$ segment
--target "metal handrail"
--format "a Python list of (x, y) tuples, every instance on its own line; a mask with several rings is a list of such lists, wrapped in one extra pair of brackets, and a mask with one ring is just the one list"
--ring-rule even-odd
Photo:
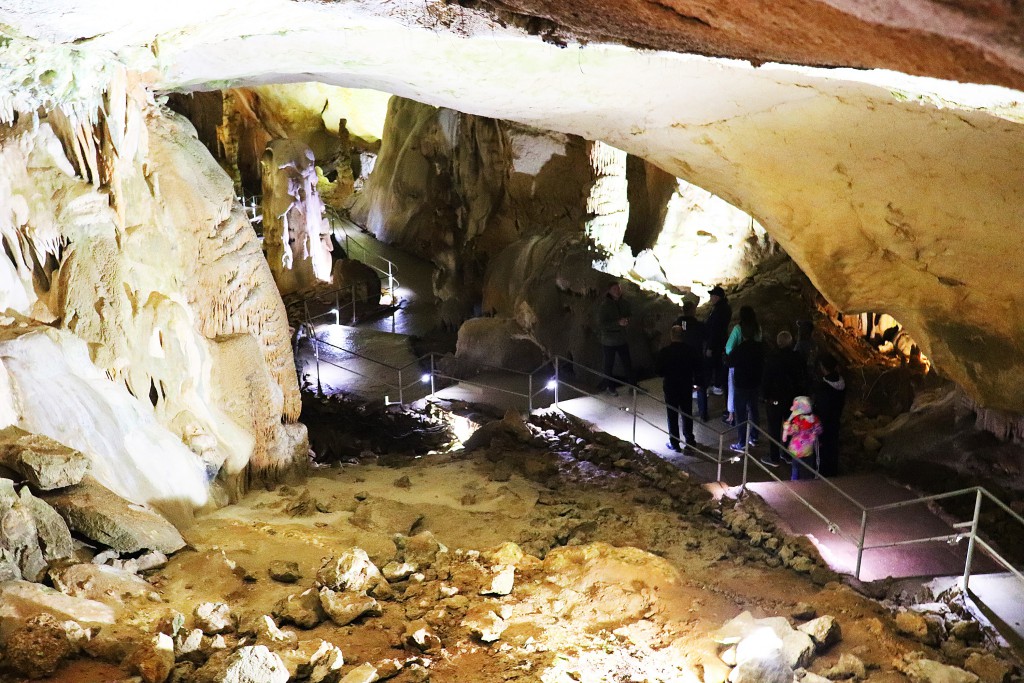
[(358, 227), (355, 223), (341, 216), (329, 207), (327, 211), (328, 219), (332, 225), (332, 229), (336, 222), (345, 236), (346, 252), (351, 256), (351, 245), (358, 247), (365, 256), (378, 259), (386, 265), (386, 270), (366, 261), (364, 263), (389, 279), (387, 290), (394, 301), (394, 293), (401, 284), (395, 276), (398, 267), (387, 258), (373, 252), (350, 236), (344, 223), (348, 223), (354, 227)]
[[(979, 547), (1023, 582), (1024, 575), (978, 534), (982, 498), (989, 499), (1024, 527), (1024, 518), (983, 487), (977, 486), (956, 491), (917, 497), (909, 500), (867, 507), (858, 501), (827, 478), (820, 476), (814, 468), (796, 458), (797, 464), (810, 470), (822, 481), (861, 512), (859, 538), (849, 534), (790, 486), (785, 489), (804, 506), (826, 524), (829, 530), (858, 548), (854, 577), (859, 579), (866, 550), (942, 541), (955, 542), (966, 536), (963, 532), (916, 539), (909, 539), (874, 545), (865, 545), (866, 534), (871, 514), (955, 497), (973, 493), (976, 497), (972, 519), (953, 527), (970, 525), (969, 542), (962, 581), (964, 591), (969, 589), (975, 547)], [(537, 391), (533, 391), (533, 379), (536, 374), (552, 366), (554, 371), (554, 400), (552, 405), (557, 409), (559, 401), (559, 388), (564, 387), (620, 409), (618, 405), (561, 378), (560, 366), (563, 362), (609, 380), (618, 380), (592, 368), (556, 355), (530, 372), (509, 369), (485, 363), (473, 362), (476, 366), (527, 376), (529, 384), (526, 393), (443, 374), (437, 370), (434, 352), (426, 354), (400, 368), (327, 342), (314, 334), (315, 341), (398, 372), (399, 403), (404, 403), (403, 391), (417, 382), (402, 386), (402, 372), (414, 365), (422, 368), (425, 360), (429, 359), (430, 398), (436, 393), (436, 378), (450, 380), (526, 398), (531, 412), (534, 398), (547, 389), (547, 381)], [(746, 426), (749, 435), (751, 428), (795, 459), (792, 452), (757, 424), (748, 420), (725, 431), (713, 430), (719, 435), (719, 451), (717, 455), (694, 449), (717, 464), (719, 482), (723, 463), (741, 457), (743, 462), (742, 488), (746, 488), (748, 481), (748, 468), (751, 462), (776, 482), (785, 482), (749, 453), (749, 437), (742, 452), (724, 459), (724, 436), (740, 426)], [(637, 444), (635, 423), (639, 420), (665, 434), (669, 433), (638, 413), (638, 397), (642, 395), (697, 422), (697, 418), (666, 403), (647, 391), (631, 385), (633, 405), (628, 411), (633, 413), (633, 443)], [(317, 347), (317, 364), (321, 361)], [(343, 368), (360, 376), (366, 375)], [(385, 382), (388, 387), (396, 386)]]

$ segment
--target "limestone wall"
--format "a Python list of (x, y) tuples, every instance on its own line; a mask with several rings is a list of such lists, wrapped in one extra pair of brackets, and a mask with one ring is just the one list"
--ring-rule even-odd
[[(186, 120), (154, 105), (126, 71), (113, 79), (97, 114), (55, 110), (38, 118), (22, 113), (0, 126), (0, 229), (6, 253), (0, 259), (6, 315), (0, 321), (3, 422), (41, 433), (86, 452), (93, 459), (92, 472), (104, 485), (130, 500), (153, 503), (181, 520), (195, 507), (210, 502), (209, 482), (219, 474), (222, 481), (236, 481), (246, 472), (273, 472), (305, 460), (304, 428), (294, 424), (300, 408), (285, 312), (254, 233), (234, 201), (231, 179), (217, 166)], [(244, 381), (228, 368), (247, 368)]]
[(367, 184), (351, 209), (353, 219), (369, 228), (380, 240), (391, 242), (432, 261), (436, 267), (434, 289), (445, 323), (456, 326), (477, 312), (512, 314), (524, 283), (519, 280), (484, 292), (490, 260), (535, 236), (557, 232), (581, 235), (585, 217), (585, 191), (592, 181), (582, 139), (534, 130), (503, 121), (467, 115), (396, 97), (390, 101), (379, 157)]

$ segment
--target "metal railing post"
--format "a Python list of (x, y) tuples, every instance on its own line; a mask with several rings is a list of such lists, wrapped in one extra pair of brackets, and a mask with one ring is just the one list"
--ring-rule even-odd
[(336, 325), (340, 325), (340, 290), (336, 290), (335, 295), (335, 300), (336, 298), (335, 305)]
[(402, 370), (400, 367), (397, 371), (398, 375), (398, 384), (399, 400), (399, 404), (404, 406), (403, 387)]
[(532, 402), (533, 396), (533, 376), (531, 373), (528, 377), (528, 413), (532, 414), (533, 408)]
[(304, 323), (309, 323), (310, 321), (308, 306), (308, 300), (303, 299)]
[(719, 433), (718, 444), (717, 471), (717, 481), (722, 483), (722, 472), (724, 453), (724, 433)]
[(430, 385), (431, 389), (430, 394), (430, 398), (433, 398), (435, 393), (435, 363), (434, 356), (432, 353), (430, 356)]
[(858, 580), (860, 580), (860, 576), (862, 564), (866, 534), (867, 518), (867, 509), (863, 509), (858, 546), (858, 552), (854, 577)]
[(356, 308), (356, 286), (354, 282), (351, 286), (352, 298), (352, 325), (355, 325), (357, 321)]
[(315, 359), (317, 378), (317, 392), (318, 396), (323, 396), (320, 373), (319, 341), (314, 334), (313, 339), (313, 343), (315, 355)]
[(554, 388), (554, 405), (556, 409), (558, 408), (559, 396), (559, 384), (560, 380), (559, 365), (559, 357), (555, 355), (554, 364), (554, 379), (555, 383)]
[(637, 410), (638, 396), (636, 386), (631, 386), (633, 399), (632, 406), (633, 417), (632, 436), (632, 441), (634, 445), (638, 445), (637, 442), (636, 432), (637, 428)]
[(394, 279), (392, 270), (393, 264), (389, 259), (388, 262), (388, 272), (389, 292), (391, 299), (391, 304), (394, 305), (396, 299), (395, 295), (394, 286)]
[[(743, 454), (742, 482), (741, 486), (745, 489), (747, 484), (749, 455), (749, 438), (745, 439)], [(748, 426), (748, 433), (749, 431), (749, 424)]]
[(975, 542), (979, 524), (982, 499), (981, 488), (976, 489), (976, 499), (969, 540), (965, 564), (965, 568), (963, 576), (962, 588), (966, 593), (969, 588), (969, 582), (971, 574)]

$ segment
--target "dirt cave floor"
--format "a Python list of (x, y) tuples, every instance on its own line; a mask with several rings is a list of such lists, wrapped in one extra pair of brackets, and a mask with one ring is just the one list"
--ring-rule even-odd
[[(473, 681), (644, 681), (723, 682), (731, 673), (712, 634), (746, 610), (756, 617), (781, 616), (796, 625), (816, 614), (833, 616), (841, 628), (840, 641), (816, 653), (805, 669), (825, 675), (854, 654), (865, 666), (855, 677), (874, 682), (920, 680), (903, 672), (907, 661), (919, 656), (962, 665), (970, 652), (984, 650), (977, 642), (958, 651), (910, 633), (889, 608), (856, 592), (819, 564), (806, 542), (782, 537), (754, 499), (717, 501), (669, 464), (602, 434), (582, 434), (576, 424), (526, 424), (508, 416), (481, 429), (463, 450), (397, 458), (369, 454), (347, 463), (316, 467), (302, 482), (249, 493), (240, 502), (201, 517), (184, 534), (191, 546), (146, 576), (156, 595), (106, 597), (124, 605), (119, 625), (112, 631), (122, 643), (160, 631), (175, 633), (175, 665), (170, 681), (230, 680), (210, 676), (206, 661), (247, 643), (264, 643), (288, 665), (290, 680), (318, 680), (309, 658), (327, 641), (342, 653), (324, 681)], [(315, 597), (340, 557), (357, 563), (361, 548), (388, 581), (374, 584), (358, 598), (375, 604), (353, 620), (325, 616)], [(84, 683), (125, 679), (141, 672), (120, 660), (124, 651), (70, 660), (49, 681)], [(220, 636), (208, 632), (188, 656), (182, 654), (184, 636), (197, 626), (194, 609), (205, 601), (228, 605), (231, 623)], [(254, 625), (265, 615), (285, 632)], [(1011, 665), (1003, 680), (1015, 680)]]

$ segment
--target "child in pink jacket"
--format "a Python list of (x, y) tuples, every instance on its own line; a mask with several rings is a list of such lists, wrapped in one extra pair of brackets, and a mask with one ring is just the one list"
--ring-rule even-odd
[[(791, 409), (791, 414), (783, 426), (782, 438), (790, 452), (795, 456), (792, 461), (791, 480), (806, 479), (813, 479), (817, 470), (816, 453), (817, 440), (822, 431), (822, 427), (818, 418), (812, 412), (811, 400), (806, 396), (799, 396), (794, 399)], [(813, 471), (806, 466), (812, 467)]]

